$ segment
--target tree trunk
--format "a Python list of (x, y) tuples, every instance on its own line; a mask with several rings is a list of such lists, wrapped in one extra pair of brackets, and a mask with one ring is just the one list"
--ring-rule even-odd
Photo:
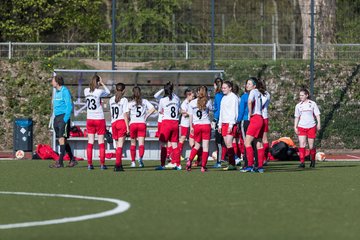
[(303, 59), (309, 59), (310, 57), (310, 37), (311, 33), (310, 24), (310, 1), (308, 0), (299, 0), (299, 6), (301, 14), (302, 25), (303, 43)]
[(107, 25), (109, 29), (111, 29), (112, 21), (112, 0), (103, 0), (103, 4), (104, 3), (106, 7), (105, 16)]
[(336, 13), (336, 0), (316, 0), (316, 18), (315, 25), (317, 30), (318, 28), (317, 35), (317, 42), (320, 44), (317, 53), (317, 57), (324, 58), (335, 58), (334, 48), (328, 45), (335, 43), (335, 39)]
[(279, 24), (279, 20), (278, 7), (277, 2), (276, 0), (272, 0), (274, 8), (274, 40), (276, 44), (278, 52), (279, 51), (281, 51), (279, 44), (279, 27), (278, 29)]

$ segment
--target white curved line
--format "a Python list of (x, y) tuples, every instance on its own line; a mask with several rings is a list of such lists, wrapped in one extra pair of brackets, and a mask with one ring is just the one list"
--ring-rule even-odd
[(36, 193), (20, 192), (10, 192), (0, 191), (0, 194), (15, 195), (39, 196), (52, 197), (72, 198), (89, 200), (102, 201), (114, 203), (118, 206), (110, 210), (98, 213), (79, 216), (56, 219), (51, 220), (37, 221), (20, 223), (6, 224), (0, 224), (0, 229), (7, 229), (28, 227), (48, 225), (82, 221), (110, 216), (124, 212), (130, 208), (130, 203), (121, 200), (110, 198), (105, 198), (86, 196), (73, 195), (63, 194)]

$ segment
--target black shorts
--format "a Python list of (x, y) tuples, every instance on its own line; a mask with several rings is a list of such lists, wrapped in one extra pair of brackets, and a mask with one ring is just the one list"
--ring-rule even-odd
[(70, 120), (68, 120), (65, 124), (64, 119), (65, 114), (61, 114), (56, 116), (55, 117), (53, 125), (56, 134), (56, 138), (60, 138), (64, 137), (65, 138), (69, 138), (70, 130)]

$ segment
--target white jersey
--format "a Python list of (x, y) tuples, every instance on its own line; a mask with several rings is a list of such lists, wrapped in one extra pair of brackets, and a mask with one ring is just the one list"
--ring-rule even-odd
[(113, 123), (118, 120), (122, 120), (126, 118), (125, 117), (124, 114), (128, 112), (128, 100), (125, 98), (124, 97), (120, 99), (120, 100), (117, 104), (115, 101), (116, 96), (113, 96), (109, 101), (110, 108), (111, 114), (111, 123)]
[(90, 92), (90, 88), (85, 88), (84, 91), (84, 95), (86, 99), (87, 109), (87, 119), (96, 119), (94, 120), (100, 119), (104, 119), (104, 115), (103, 110), (101, 103), (101, 98), (108, 96), (110, 92), (108, 88), (104, 87), (104, 89), (100, 89), (96, 88), (93, 92)]
[(192, 122), (194, 125), (203, 124), (209, 124), (211, 123), (209, 115), (209, 112), (213, 110), (213, 108), (211, 100), (208, 100), (206, 104), (206, 106), (204, 110), (200, 110), (197, 105), (198, 103), (198, 99), (195, 99), (191, 101), (189, 105), (189, 115), (192, 115)]
[(261, 94), (262, 100), (262, 115), (264, 119), (268, 119), (268, 107), (270, 103), (270, 95), (266, 90), (265, 95), (266, 96), (262, 95)]
[(307, 101), (298, 103), (295, 108), (295, 118), (299, 117), (300, 119), (298, 125), (299, 127), (304, 128), (311, 128), (315, 126), (316, 122), (314, 116), (317, 116), (321, 114), (317, 105), (314, 101), (308, 100)]
[(259, 89), (254, 89), (250, 91), (248, 101), (252, 103), (252, 112), (248, 114), (253, 115), (261, 115), (262, 117), (262, 110), (263, 106), (262, 99), (262, 94), (257, 90)]
[[(189, 116), (186, 116), (186, 118), (183, 114), (181, 118), (180, 126), (187, 127), (191, 126), (190, 125), (190, 123)], [(182, 102), (181, 107), (181, 111), (183, 111), (187, 113), (189, 113), (189, 106), (190, 102), (186, 99)]]
[(238, 115), (239, 104), (239, 100), (238, 96), (231, 92), (227, 95), (224, 95), (221, 101), (220, 106), (219, 126), (220, 126), (220, 128), (223, 123), (228, 123), (232, 126), (236, 123)]
[(148, 111), (154, 108), (154, 107), (148, 100), (144, 99), (142, 99), (142, 104), (140, 105), (136, 105), (136, 103), (134, 100), (128, 103), (128, 112), (130, 112), (130, 123), (128, 124), (137, 123), (145, 123), (145, 117)]
[(178, 97), (175, 95), (174, 94), (172, 98), (170, 101), (169, 97), (163, 97), (159, 102), (159, 112), (164, 114), (163, 115), (162, 120), (178, 120), (179, 116), (180, 101)]

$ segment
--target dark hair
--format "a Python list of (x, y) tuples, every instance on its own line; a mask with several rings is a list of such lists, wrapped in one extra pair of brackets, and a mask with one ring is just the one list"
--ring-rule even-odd
[(310, 97), (310, 93), (308, 89), (307, 90), (306, 86), (301, 86), (300, 92), (303, 92), (307, 95), (309, 96), (306, 98), (310, 100), (311, 98)]
[(62, 76), (60, 76), (56, 75), (54, 78), (55, 82), (59, 84), (59, 86), (63, 86), (64, 84), (64, 80)]
[(246, 80), (248, 81), (252, 81), (253, 83), (261, 94), (264, 95), (265, 95), (265, 90), (263, 82), (259, 79), (255, 77), (250, 77)]
[(219, 92), (221, 92), (221, 87), (223, 83), (223, 79), (219, 77), (215, 79), (214, 84), (216, 84), (215, 94)]
[(226, 84), (228, 87), (233, 89), (233, 83), (230, 81), (224, 81), (223, 84)]
[(136, 86), (135, 86), (132, 91), (133, 93), (132, 99), (135, 101), (136, 105), (141, 105), (142, 103), (141, 91), (140, 87)]
[(125, 86), (125, 84), (121, 83), (117, 83), (116, 86), (115, 101), (117, 103), (118, 103), (124, 94)]
[(194, 92), (189, 88), (187, 88), (184, 92), (184, 96), (187, 97), (190, 93)]
[(203, 110), (205, 110), (207, 101), (208, 101), (208, 98), (207, 87), (203, 85), (198, 88), (198, 96), (197, 105), (198, 109)]
[(172, 100), (173, 96), (173, 84), (170, 82), (169, 82), (165, 84), (164, 89), (164, 97), (169, 97), (170, 100)]
[(99, 76), (95, 74), (92, 78), (89, 85), (90, 89), (90, 92), (94, 92), (95, 89), (98, 88), (98, 82), (100, 81), (100, 77)]
[(239, 86), (235, 83), (234, 82), (232, 92), (237, 95), (239, 94)]

